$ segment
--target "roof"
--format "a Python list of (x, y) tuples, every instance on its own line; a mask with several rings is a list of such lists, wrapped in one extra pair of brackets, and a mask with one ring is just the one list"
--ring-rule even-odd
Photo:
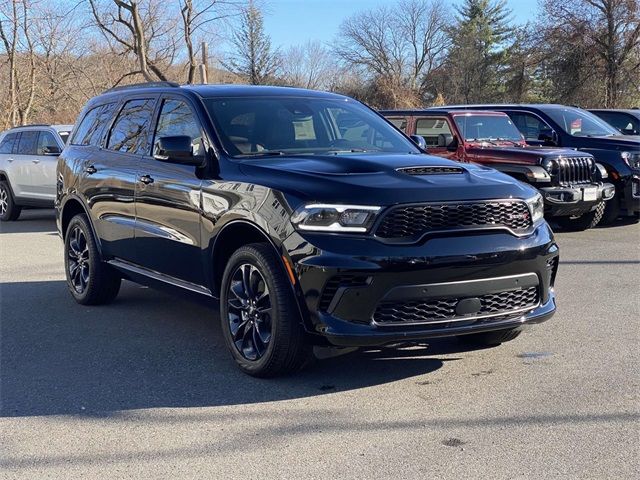
[(636, 108), (628, 109), (607, 109), (604, 108), (600, 109), (588, 109), (588, 111), (593, 112), (607, 112), (626, 113), (639, 117), (640, 117), (640, 109)]
[(488, 111), (478, 110), (469, 110), (441, 107), (429, 107), (431, 108), (400, 110), (378, 110), (383, 115), (443, 115), (441, 114), (468, 115), (489, 115), (502, 116), (507, 114), (500, 112), (486, 110)]
[(38, 124), (33, 124), (21, 125), (13, 127), (6, 131), (12, 130), (27, 129), (25, 130), (34, 129), (40, 129), (44, 127), (56, 129), (54, 130), (59, 131), (68, 131), (72, 129), (74, 125), (62, 124), (49, 124), (42, 123)]

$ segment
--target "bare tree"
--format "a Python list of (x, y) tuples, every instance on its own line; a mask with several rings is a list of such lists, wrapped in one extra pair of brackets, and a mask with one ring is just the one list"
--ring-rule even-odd
[(231, 42), (234, 49), (229, 54), (226, 64), (231, 71), (255, 85), (262, 84), (273, 80), (281, 66), (280, 52), (272, 48), (270, 37), (265, 33), (263, 14), (260, 8), (253, 0), (249, 0), (246, 6), (242, 8), (239, 23), (232, 33)]
[(34, 102), (36, 83), (36, 54), (32, 35), (30, 19), (31, 5), (28, 0), (6, 0), (1, 3), (0, 18), (0, 38), (6, 50), (9, 69), (9, 80), (8, 84), (9, 96), (9, 112), (8, 121), (10, 125), (25, 124), (28, 120)]
[(638, 61), (640, 46), (640, 3), (636, 0), (573, 0), (562, 2), (545, 0), (542, 5), (547, 17), (546, 27), (550, 33), (559, 29), (569, 35), (580, 33), (582, 37), (580, 43), (595, 56), (591, 62), (593, 72), (593, 63), (602, 77), (604, 85), (604, 107), (612, 108), (619, 105), (624, 82), (637, 80), (640, 65)]
[(282, 73), (283, 81), (289, 85), (313, 89), (329, 89), (334, 82), (335, 77), (337, 73), (337, 66), (331, 53), (318, 41), (309, 41), (303, 45), (290, 47), (282, 56)]

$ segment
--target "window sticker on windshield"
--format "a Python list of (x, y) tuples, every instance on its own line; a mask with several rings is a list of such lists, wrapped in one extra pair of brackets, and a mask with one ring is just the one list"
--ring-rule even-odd
[(305, 119), (294, 121), (293, 122), (294, 129), (295, 133), (295, 140), (315, 140), (316, 138), (315, 131), (313, 127), (313, 121), (311, 117)]
[(581, 132), (582, 128), (582, 118), (578, 118), (571, 122), (571, 135)]

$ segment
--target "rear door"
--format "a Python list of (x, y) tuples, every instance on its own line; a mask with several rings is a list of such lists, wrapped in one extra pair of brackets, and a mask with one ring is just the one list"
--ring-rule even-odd
[(20, 136), (20, 132), (12, 132), (5, 135), (0, 143), (0, 170), (4, 172), (9, 180), (12, 191), (15, 196), (23, 196), (26, 187), (28, 189), (27, 179), (28, 180), (26, 170), (15, 153)]
[(39, 130), (38, 134), (35, 157), (32, 161), (30, 176), (33, 194), (51, 201), (55, 200), (56, 188), (56, 169), (58, 157), (63, 147), (52, 132), (47, 130)]
[[(158, 161), (152, 156), (152, 149), (138, 163), (135, 191), (136, 211), (135, 240), (136, 262), (144, 267), (174, 278), (197, 285), (205, 285), (205, 272), (203, 267), (200, 231), (201, 215), (200, 200), (202, 183), (197, 174), (197, 167)], [(204, 154), (204, 136), (200, 120), (189, 100), (179, 95), (166, 95), (161, 98), (153, 141), (154, 146), (159, 138), (171, 136), (191, 136), (193, 154)]]
[(23, 196), (32, 199), (44, 199), (41, 188), (40, 189), (42, 180), (39, 176), (39, 168), (40, 160), (37, 154), (37, 145), (39, 132), (36, 130), (23, 130), (20, 134), (17, 147), (14, 147), (15, 169), (17, 173), (16, 180), (20, 187)]

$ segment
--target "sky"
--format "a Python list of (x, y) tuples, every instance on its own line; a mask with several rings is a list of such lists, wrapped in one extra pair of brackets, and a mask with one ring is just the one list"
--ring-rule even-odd
[[(268, 6), (265, 21), (265, 29), (271, 36), (273, 46), (281, 46), (285, 48), (290, 46), (303, 44), (310, 40), (318, 40), (322, 42), (329, 42), (334, 38), (342, 21), (347, 17), (357, 12), (381, 5), (395, 3), (395, 0), (269, 0), (265, 2)], [(512, 15), (515, 23), (521, 24), (534, 19), (537, 8), (538, 0), (507, 0), (508, 7), (513, 11)], [(461, 0), (453, 0), (451, 4), (459, 4)]]

